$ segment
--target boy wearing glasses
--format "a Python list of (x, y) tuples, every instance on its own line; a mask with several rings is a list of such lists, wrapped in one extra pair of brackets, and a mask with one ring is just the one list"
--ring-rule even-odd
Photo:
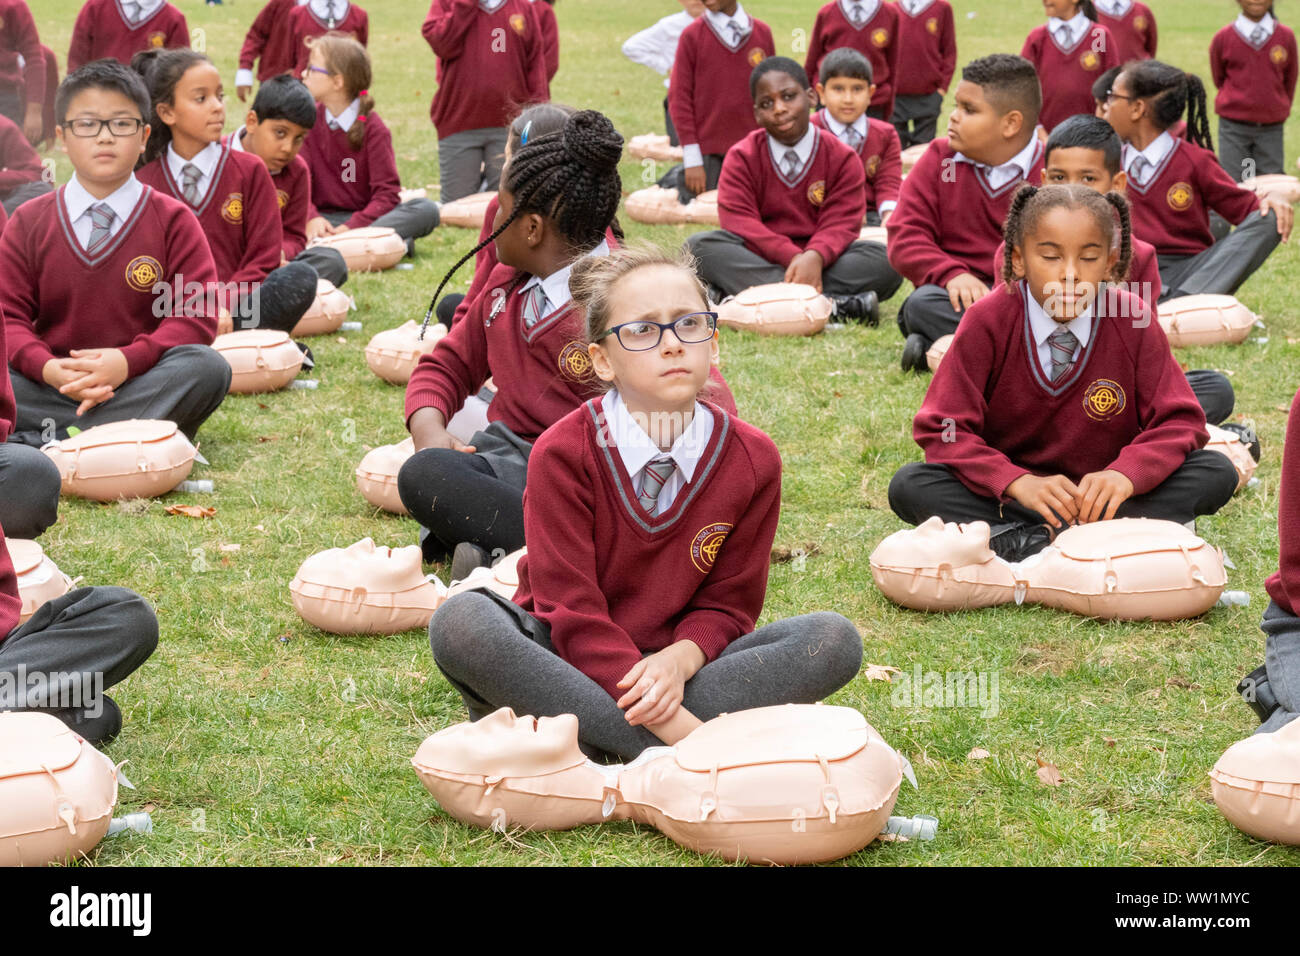
[(60, 85), (56, 98), (58, 142), (75, 169), (66, 186), (21, 205), (0, 239), (0, 303), (6, 328), (8, 364), (17, 408), (10, 441), (36, 446), (67, 436), (69, 426), (81, 429), (125, 419), (173, 420), (190, 439), (223, 399), (230, 384), (230, 365), (209, 346), (216, 334), (216, 307), (203, 292), (218, 281), (212, 255), (197, 219), (182, 203), (140, 183), (131, 172), (148, 138), (148, 96), (138, 75), (114, 61), (101, 59), (71, 74)]

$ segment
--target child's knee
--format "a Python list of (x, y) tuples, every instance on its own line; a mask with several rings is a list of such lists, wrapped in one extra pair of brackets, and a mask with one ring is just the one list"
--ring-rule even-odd
[(192, 382), (206, 394), (223, 397), (228, 393), (232, 376), (232, 370), (228, 361), (217, 350), (205, 345), (186, 345), (170, 351), (183, 350), (185, 362), (185, 378)]
[(431, 652), (439, 667), (455, 675), (465, 675), (477, 654), (482, 653), (483, 643), (479, 636), (482, 622), (498, 609), (493, 601), (482, 594), (470, 591), (452, 597), (441, 605), (430, 620), (428, 630)]
[(837, 612), (818, 612), (808, 615), (809, 632), (817, 636), (812, 646), (815, 650), (813, 657), (825, 676), (828, 683), (840, 687), (852, 680), (860, 670), (863, 656), (863, 648), (861, 636), (852, 621)]
[(924, 464), (919, 462), (912, 462), (901, 467), (893, 476), (888, 487), (887, 498), (891, 510), (902, 519), (910, 522), (913, 511), (914, 491)]
[(156, 614), (147, 601), (137, 593), (127, 588), (114, 586), (101, 586), (94, 589), (95, 595), (107, 613), (111, 613), (115, 629), (126, 652), (123, 656), (139, 661), (146, 659), (156, 650), (159, 638), (159, 629)]

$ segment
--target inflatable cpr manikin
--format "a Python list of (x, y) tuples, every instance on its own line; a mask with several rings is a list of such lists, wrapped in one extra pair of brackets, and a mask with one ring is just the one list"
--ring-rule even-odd
[(492, 191), (472, 194), (444, 204), (440, 208), (440, 224), (472, 229), (482, 229), (487, 208), (498, 193)]
[(1300, 720), (1294, 720), (1273, 733), (1259, 733), (1233, 744), (1221, 757), (1209, 773), (1214, 801), (1229, 822), (1246, 833), (1259, 839), (1291, 845), (1300, 845)]
[(120, 498), (153, 497), (167, 494), (188, 477), (193, 464), (196, 449), (174, 423), (164, 420), (137, 420), (133, 419), (96, 426), (69, 438), (46, 445), (42, 450), (60, 469), (62, 494), (100, 501), (112, 501)]
[(627, 143), (627, 152), (630, 157), (638, 159), (649, 159), (666, 162), (681, 162), (683, 158), (683, 150), (681, 146), (672, 146), (667, 135), (650, 133), (632, 137)]
[(913, 145), (901, 150), (900, 156), (903, 174), (909, 172), (920, 159), (928, 147), (930, 143), (922, 143)]
[(9, 553), (17, 579), (18, 590), (21, 604), (19, 624), (25, 623), (39, 607), (48, 601), (68, 593), (73, 588), (73, 581), (51, 561), (37, 542), (24, 539), (7, 539), (5, 543)]
[(860, 230), (859, 241), (867, 241), (876, 242), (887, 246), (887, 229), (883, 226), (875, 226), (865, 225)]
[(409, 513), (401, 501), (397, 486), (397, 476), (402, 466), (414, 453), (413, 440), (409, 437), (402, 442), (376, 447), (367, 453), (355, 470), (357, 486), (363, 497), (371, 504), (393, 514), (404, 515)]
[(290, 586), (294, 607), (303, 619), (322, 630), (337, 634), (394, 634), (427, 625), (433, 613), (445, 597), (446, 589), (436, 577), (421, 574), (421, 550), (418, 545), (399, 548), (376, 547), (370, 538), (365, 538), (344, 549), (334, 548), (313, 555), (303, 562)]
[(312, 241), (310, 245), (323, 245), (336, 250), (342, 255), (350, 272), (382, 271), (393, 267), (406, 255), (405, 241), (391, 228), (372, 226), (352, 229), (338, 234), (321, 237)]
[(1247, 485), (1256, 472), (1258, 466), (1249, 449), (1242, 441), (1238, 434), (1207, 423), (1206, 428), (1210, 436), (1205, 448), (1225, 455), (1233, 464), (1238, 474), (1238, 492)]
[(295, 338), (328, 334), (338, 330), (345, 320), (352, 302), (351, 298), (326, 279), (318, 279), (316, 298), (311, 306), (294, 327), (291, 334)]
[(417, 199), (426, 199), (428, 195), (428, 189), (425, 187), (404, 187), (399, 190), (399, 204), (405, 203)]
[(508, 600), (512, 600), (519, 586), (518, 563), (527, 552), (525, 547), (505, 556), (492, 567), (479, 567), (474, 569), (469, 576), (460, 581), (453, 581), (446, 590), (448, 598), (467, 591), (480, 589), (492, 591)]
[(303, 360), (303, 353), (286, 332), (268, 329), (250, 329), (218, 335), (211, 346), (227, 360), (232, 370), (229, 394), (254, 394), (275, 391), (286, 387), (300, 372)]
[(426, 738), (412, 762), (423, 783), (448, 813), (466, 824), (497, 829), (564, 829), (611, 820), (627, 820), (652, 825), (689, 850), (757, 863), (794, 864), (835, 860), (861, 849), (881, 832), (896, 801), (903, 774), (903, 760), (854, 709), (834, 706), (789, 704), (727, 714), (707, 722), (672, 747), (651, 747), (629, 764), (604, 766), (587, 760), (578, 746), (578, 722), (573, 715), (537, 719), (503, 708), (476, 722), (455, 725)]
[(870, 557), (873, 578), (883, 594), (893, 602), (917, 610), (942, 612), (987, 607), (1007, 603), (1035, 603), (1090, 617), (1135, 620), (1178, 620), (1201, 615), (1216, 603), (1227, 581), (1221, 553), (1179, 523), (1146, 518), (1121, 518), (1074, 526), (1058, 534), (1052, 545), (1015, 565), (1000, 559), (989, 548), (990, 527), (983, 522), (960, 525), (932, 517), (916, 528), (894, 533), (880, 543)]
[(1293, 204), (1300, 202), (1300, 179), (1294, 176), (1283, 174), (1259, 174), (1243, 182), (1242, 185), (1250, 189), (1260, 197), (1273, 196), (1285, 202)]
[(404, 384), (408, 382), (421, 356), (434, 348), (437, 343), (447, 332), (447, 328), (438, 322), (428, 326), (421, 340), (420, 335), (421, 324), (410, 320), (401, 326), (377, 333), (369, 342), (365, 350), (367, 363), (372, 371), (382, 379), (392, 384)]
[(1169, 299), (1158, 305), (1157, 317), (1172, 347), (1180, 347), (1240, 343), (1247, 338), (1258, 317), (1233, 296), (1213, 294), (1197, 294)]
[(42, 712), (0, 712), (0, 866), (39, 866), (74, 860), (90, 852), (106, 834), (117, 799), (117, 775), (114, 763), (53, 716)]
[(718, 224), (717, 199), (716, 190), (701, 193), (685, 205), (680, 203), (677, 190), (655, 185), (638, 190), (626, 196), (624, 202), (629, 217), (636, 221), (649, 224)]
[(718, 306), (718, 323), (730, 328), (753, 331), (765, 335), (814, 335), (823, 330), (831, 314), (832, 305), (830, 300), (806, 284), (781, 282), (755, 286), (745, 290)]
[(937, 370), (952, 343), (954, 336), (950, 334), (945, 335), (934, 341), (926, 354), (926, 360), (928, 366), (932, 372)]

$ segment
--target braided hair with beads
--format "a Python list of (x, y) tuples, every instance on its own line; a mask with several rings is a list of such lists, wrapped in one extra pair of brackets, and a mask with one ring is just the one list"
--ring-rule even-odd
[(1004, 259), (1001, 278), (1009, 290), (1018, 279), (1013, 266), (1012, 252), (1015, 247), (1023, 248), (1024, 238), (1033, 231), (1042, 215), (1052, 208), (1083, 208), (1093, 216), (1103, 234), (1108, 237), (1108, 245), (1113, 245), (1117, 218), (1119, 229), (1119, 256), (1108, 277), (1109, 281), (1120, 283), (1126, 280), (1132, 259), (1132, 232), (1129, 205), (1123, 195), (1113, 191), (1103, 194), (1083, 185), (1061, 185), (1035, 186), (1027, 184), (1020, 187), (1012, 201), (1004, 228)]
[[(511, 214), (453, 265), (437, 287), (424, 318), (419, 338), (423, 338), (441, 292), (460, 267), (500, 235), (518, 216), (535, 212), (550, 221), (576, 257), (598, 246), (614, 218), (622, 192), (618, 167), (624, 140), (607, 117), (594, 110), (581, 110), (568, 117), (561, 131), (530, 139), (513, 152), (500, 186), (514, 197)], [(526, 279), (522, 275), (515, 278), (507, 296)]]

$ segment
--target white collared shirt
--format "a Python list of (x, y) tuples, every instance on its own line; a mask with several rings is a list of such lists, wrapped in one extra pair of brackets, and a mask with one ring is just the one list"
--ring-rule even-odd
[[(544, 278), (533, 276), (519, 289), (517, 294), (522, 295), (535, 286), (540, 285), (547, 299), (547, 306), (545, 314), (549, 314), (570, 302), (572, 297), (569, 285), (569, 279), (573, 266), (579, 260), (575, 260), (559, 270)], [(608, 256), (610, 251), (607, 241), (603, 238), (600, 243), (584, 256)]]
[(205, 196), (212, 182), (212, 174), (220, 157), (222, 148), (220, 143), (209, 143), (192, 158), (188, 160), (183, 159), (175, 151), (172, 143), (168, 143), (166, 160), (173, 179), (178, 187), (183, 187), (184, 182), (183, 167), (191, 163), (199, 169), (201, 174), (197, 183), (200, 203)]
[[(822, 116), (828, 130), (848, 146), (843, 137), (843, 133), (848, 127), (834, 118), (829, 112), (824, 110)], [(852, 128), (856, 130), (865, 142), (870, 127), (865, 113), (852, 123)], [(885, 215), (893, 211), (897, 204), (896, 201), (886, 201), (879, 204), (878, 211), (881, 215)]]
[(335, 117), (326, 106), (325, 115), (327, 128), (331, 122), (336, 123), (343, 132), (348, 132), (359, 116), (360, 104), (360, 99), (356, 97), (339, 116)]
[[(1048, 380), (1051, 381), (1052, 367), (1051, 349), (1048, 340), (1052, 333), (1062, 325), (1047, 314), (1045, 310), (1026, 288), (1025, 292), (1028, 305), (1028, 315), (1034, 340), (1037, 346), (1037, 356)], [(1064, 324), (1075, 336), (1079, 343), (1072, 358), (1073, 362), (1077, 360), (1083, 349), (1087, 347), (1090, 337), (1092, 318), (1092, 306), (1084, 313)]]
[(236, 151), (241, 152), (247, 152), (242, 142), (243, 137), (247, 130), (247, 127), (241, 127), (228, 137), (228, 145), (232, 152)]
[(1132, 5), (1132, 0), (1098, 0), (1097, 4), (1104, 12), (1113, 17), (1118, 18), (1124, 17), (1128, 12)]
[(899, 0), (900, 4), (908, 15), (915, 17), (927, 8), (935, 0)]
[(123, 10), (127, 11), (133, 2), (138, 8), (138, 12), (134, 19), (130, 19), (131, 26), (136, 26), (148, 19), (163, 5), (164, 0), (121, 0)]
[[(235, 83), (236, 87), (244, 86), (251, 87), (254, 83), (254, 77), (252, 69), (239, 68), (236, 72)], [(307, 4), (309, 0), (295, 0), (296, 6), (302, 6)]]
[[(1143, 150), (1136, 150), (1131, 144), (1125, 144), (1123, 152), (1123, 162), (1126, 174), (1140, 186), (1146, 186), (1154, 176), (1157, 169), (1175, 145), (1174, 138), (1165, 130)], [(1141, 154), (1149, 163), (1140, 177), (1132, 171), (1133, 160)]]
[(954, 157), (954, 161), (970, 163), (978, 168), (985, 169), (991, 187), (996, 190), (1017, 178), (1028, 179), (1035, 159), (1039, 143), (1037, 136), (1031, 136), (1029, 143), (1008, 162), (996, 167), (990, 167), (984, 164), (978, 163), (958, 151)]
[[(667, 77), (673, 65), (677, 45), (681, 34), (694, 20), (688, 12), (681, 11), (658, 20), (654, 25), (635, 34), (622, 45), (622, 54), (634, 62), (648, 67)], [(665, 79), (665, 87), (670, 82)]]
[[(329, 22), (329, 16), (330, 0), (308, 0), (308, 4), (312, 12), (322, 21)], [(339, 24), (347, 17), (350, 7), (350, 0), (334, 0), (333, 4), (334, 12), (334, 23)]]
[(479, 0), (479, 5), (482, 10), (487, 13), (493, 13), (505, 3), (505, 0)]
[(1070, 40), (1067, 47), (1071, 48), (1080, 40), (1084, 33), (1092, 23), (1082, 11), (1076, 13), (1074, 17), (1067, 21), (1054, 17), (1048, 17), (1048, 28), (1053, 38), (1058, 38), (1060, 27), (1066, 27), (1070, 32)]
[(677, 467), (663, 486), (656, 501), (655, 515), (661, 514), (670, 508), (683, 487), (691, 481), (713, 432), (714, 424), (712, 413), (698, 402), (694, 404), (692, 421), (677, 438), (668, 452), (662, 451), (622, 401), (617, 390), (610, 390), (601, 401), (609, 436), (613, 439), (621, 460), (635, 490), (640, 491), (645, 466), (652, 460), (664, 454), (670, 455)]
[(880, 0), (840, 0), (840, 7), (846, 19), (852, 24), (854, 23), (852, 9), (856, 5), (861, 6), (864, 14), (863, 23), (869, 22), (878, 12)]
[(785, 172), (786, 166), (784, 157), (789, 150), (793, 149), (798, 157), (800, 165), (796, 175), (800, 174), (806, 166), (812, 154), (817, 133), (817, 128), (810, 123), (803, 137), (794, 146), (787, 146), (781, 143), (769, 134), (767, 140), (771, 154), (779, 170)]
[(64, 189), (63, 201), (76, 238), (83, 250), (87, 249), (93, 225), (89, 210), (92, 205), (107, 203), (114, 213), (114, 219), (110, 226), (110, 236), (115, 236), (129, 218), (139, 200), (144, 187), (132, 174), (124, 184), (104, 199), (97, 199), (86, 190), (74, 173)]
[(719, 36), (730, 46), (731, 34), (728, 24), (734, 21), (738, 26), (743, 34), (748, 32), (750, 28), (750, 18), (741, 5), (738, 2), (735, 14), (731, 16), (718, 12), (706, 10), (704, 15), (709, 18)]
[(1249, 44), (1251, 35), (1256, 28), (1263, 28), (1266, 34), (1266, 40), (1273, 35), (1276, 21), (1273, 16), (1266, 12), (1259, 22), (1248, 19), (1244, 13), (1240, 13), (1234, 22), (1234, 28)]

